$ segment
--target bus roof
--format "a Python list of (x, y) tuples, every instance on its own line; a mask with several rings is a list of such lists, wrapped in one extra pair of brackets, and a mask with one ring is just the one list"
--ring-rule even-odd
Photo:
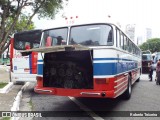
[(60, 20), (57, 22), (54, 21), (48, 28), (44, 29), (44, 30), (63, 27), (68, 27), (80, 25), (89, 24), (101, 23), (105, 23), (112, 24), (118, 27), (119, 29), (118, 23), (114, 22), (111, 18), (107, 17), (103, 18), (88, 18), (90, 19), (82, 18), (77, 17), (79, 16), (76, 16), (72, 17), (68, 17), (64, 18), (61, 20)]

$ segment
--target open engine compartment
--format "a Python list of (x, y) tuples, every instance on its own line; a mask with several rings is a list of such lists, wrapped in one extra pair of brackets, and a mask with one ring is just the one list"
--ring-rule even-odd
[(93, 89), (93, 63), (92, 65), (93, 51), (91, 50), (83, 50), (81, 51), (63, 51), (57, 52), (45, 53), (44, 58), (43, 77), (43, 86), (46, 87), (68, 88), (75, 89)]

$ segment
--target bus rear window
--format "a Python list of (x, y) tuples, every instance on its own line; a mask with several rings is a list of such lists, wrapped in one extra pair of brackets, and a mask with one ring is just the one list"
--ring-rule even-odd
[(32, 49), (33, 48), (38, 48), (40, 43), (41, 38), (42, 30), (38, 29), (40, 30), (35, 30), (25, 31), (14, 34), (14, 49), (19, 50), (25, 50), (27, 46)]
[(40, 46), (49, 46), (60, 45), (68, 43), (67, 42), (67, 38), (68, 28), (58, 28), (54, 29), (46, 30), (43, 32), (42, 41), (42, 45)]
[(145, 61), (151, 61), (152, 60), (152, 56), (150, 54), (146, 54), (144, 55), (143, 53), (142, 58), (142, 60)]
[(96, 25), (90, 25), (80, 26), (72, 27), (71, 30), (70, 39), (69, 44), (73, 45), (75, 44), (79, 44), (87, 46), (91, 46), (108, 45), (113, 45), (113, 31), (111, 26), (107, 25), (98, 24)]

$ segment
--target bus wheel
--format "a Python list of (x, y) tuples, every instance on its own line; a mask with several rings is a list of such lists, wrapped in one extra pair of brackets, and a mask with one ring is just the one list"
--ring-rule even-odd
[(140, 81), (140, 77), (135, 81), (138, 82)]
[(127, 90), (123, 93), (122, 97), (123, 95), (123, 99), (128, 100), (130, 99), (132, 91), (132, 87), (131, 80), (131, 76), (129, 74), (128, 79), (128, 85)]

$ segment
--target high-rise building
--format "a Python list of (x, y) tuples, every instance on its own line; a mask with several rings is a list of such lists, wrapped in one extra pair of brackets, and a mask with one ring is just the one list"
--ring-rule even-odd
[(150, 28), (146, 28), (146, 39), (148, 39), (152, 38), (152, 29)]
[(126, 30), (125, 31), (126, 33), (133, 42), (135, 43), (135, 34), (136, 36), (135, 32), (136, 34), (136, 29), (135, 24), (129, 24), (127, 25), (126, 26)]
[(127, 26), (126, 24), (125, 31), (126, 33), (130, 38), (136, 45), (139, 45), (145, 42), (149, 39), (152, 38), (152, 29), (150, 28), (139, 27), (135, 24), (128, 24)]

